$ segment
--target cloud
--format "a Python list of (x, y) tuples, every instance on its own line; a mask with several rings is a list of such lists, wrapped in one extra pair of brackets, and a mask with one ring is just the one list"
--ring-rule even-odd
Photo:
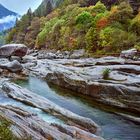
[(4, 17), (0, 19), (0, 24), (8, 23), (11, 22), (15, 22), (17, 17), (18, 16), (10, 15), (5, 17)]

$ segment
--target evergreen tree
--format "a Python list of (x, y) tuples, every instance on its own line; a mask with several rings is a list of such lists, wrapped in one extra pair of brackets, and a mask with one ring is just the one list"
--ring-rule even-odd
[(45, 11), (44, 15), (47, 16), (50, 12), (51, 14), (52, 9), (53, 9), (52, 5), (50, 1), (48, 1), (47, 5), (45, 7)]

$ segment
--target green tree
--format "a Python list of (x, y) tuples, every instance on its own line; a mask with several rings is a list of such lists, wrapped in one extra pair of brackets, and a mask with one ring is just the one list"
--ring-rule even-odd
[(85, 37), (87, 49), (88, 51), (95, 52), (98, 48), (99, 50), (97, 43), (98, 38), (97, 31), (95, 28), (91, 27), (88, 31)]
[(93, 5), (92, 12), (94, 13), (98, 13), (96, 14), (100, 13), (103, 13), (107, 11), (107, 9), (105, 5), (99, 1), (99, 3), (98, 1), (94, 7)]
[(35, 41), (37, 36), (40, 31), (41, 24), (40, 19), (41, 18), (36, 17), (35, 16), (31, 22), (31, 25), (29, 26), (27, 30), (28, 30), (25, 36), (24, 41), (24, 42), (28, 47), (33, 48), (34, 48), (35, 44)]
[(128, 49), (132, 47), (133, 47), (137, 40), (137, 36), (133, 33), (127, 32), (117, 28), (108, 27), (102, 30), (101, 31), (99, 36), (98, 45), (100, 46), (108, 52), (110, 51), (115, 52), (120, 52), (121, 50)]
[(45, 7), (45, 11), (44, 15), (47, 16), (50, 12), (51, 14), (52, 9), (53, 9), (52, 5), (50, 1), (48, 1), (47, 5)]
[(51, 32), (54, 25), (58, 19), (56, 18), (52, 19), (50, 21), (46, 22), (45, 26), (44, 27), (40, 33), (38, 34), (36, 42), (36, 47), (39, 48), (42, 46), (42, 47), (45, 46), (46, 42), (46, 38), (49, 33)]
[(124, 1), (122, 2), (118, 5), (113, 7), (112, 8), (110, 12), (109, 21), (112, 22), (116, 22), (116, 21), (121, 23), (122, 24), (123, 24), (127, 29), (129, 25), (129, 21), (133, 18), (133, 10), (129, 3)]
[(7, 121), (4, 119), (0, 117), (0, 140), (17, 140), (13, 135), (11, 131), (10, 132), (10, 127), (11, 123), (8, 121)]
[(84, 11), (76, 17), (76, 23), (79, 24), (87, 24), (91, 22), (92, 20), (92, 15), (88, 12)]
[(140, 33), (140, 13), (138, 13), (138, 15), (131, 21), (130, 28), (129, 26), (130, 31), (135, 32), (139, 37)]

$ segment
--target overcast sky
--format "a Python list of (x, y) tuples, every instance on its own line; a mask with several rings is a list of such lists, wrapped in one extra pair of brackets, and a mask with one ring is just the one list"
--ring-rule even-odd
[(26, 11), (30, 8), (33, 10), (35, 10), (39, 5), (42, 1), (43, 0), (0, 0), (0, 3), (10, 10), (11, 10), (21, 15), (24, 15), (22, 14), (26, 13)]

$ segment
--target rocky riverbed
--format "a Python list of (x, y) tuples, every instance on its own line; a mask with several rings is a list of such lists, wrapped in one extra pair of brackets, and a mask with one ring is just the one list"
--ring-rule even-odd
[[(117, 57), (107, 57), (95, 59), (96, 58), (70, 59), (52, 59), (54, 60), (46, 59), (37, 59), (36, 57), (30, 58), (26, 57), (27, 63), (23, 64), (24, 70), (25, 75), (35, 75), (41, 77), (45, 79), (49, 82), (62, 87), (66, 88), (91, 97), (95, 100), (107, 105), (113, 106), (119, 108), (124, 109), (131, 113), (140, 114), (139, 104), (140, 106), (140, 61), (129, 60)], [(107, 69), (110, 70), (108, 79), (103, 79), (103, 71)]]
[[(86, 118), (80, 116), (71, 112), (40, 96), (35, 94), (28, 90), (9, 82), (10, 79), (22, 79), (26, 78), (31, 75), (39, 77), (44, 79), (50, 83), (76, 92), (90, 97), (95, 101), (99, 102), (105, 105), (124, 110), (128, 113), (127, 114), (116, 112), (115, 113), (120, 115), (128, 119), (137, 123), (140, 123), (139, 115), (140, 113), (140, 62), (138, 59), (137, 61), (116, 57), (90, 58), (81, 58), (85, 52), (80, 51), (78, 57), (76, 50), (72, 55), (68, 52), (62, 53), (58, 52), (54, 54), (53, 52), (45, 53), (34, 51), (32, 51), (21, 60), (16, 58), (12, 58), (12, 62), (4, 58), (0, 58), (0, 67), (1, 81), (0, 83), (2, 92), (7, 96), (25, 104), (33, 107), (38, 108), (45, 112), (50, 114), (64, 121), (66, 123), (62, 125), (54, 124), (48, 124), (39, 118), (35, 115), (30, 113), (26, 110), (12, 106), (0, 106), (0, 116), (1, 116), (13, 122), (12, 128), (13, 132), (16, 136), (21, 138), (25, 135), (31, 136), (34, 139), (63, 139), (61, 138), (70, 139), (96, 140), (103, 139), (95, 135), (100, 135), (101, 129), (93, 120)], [(103, 76), (103, 71), (109, 69), (108, 77), (106, 80)]]

